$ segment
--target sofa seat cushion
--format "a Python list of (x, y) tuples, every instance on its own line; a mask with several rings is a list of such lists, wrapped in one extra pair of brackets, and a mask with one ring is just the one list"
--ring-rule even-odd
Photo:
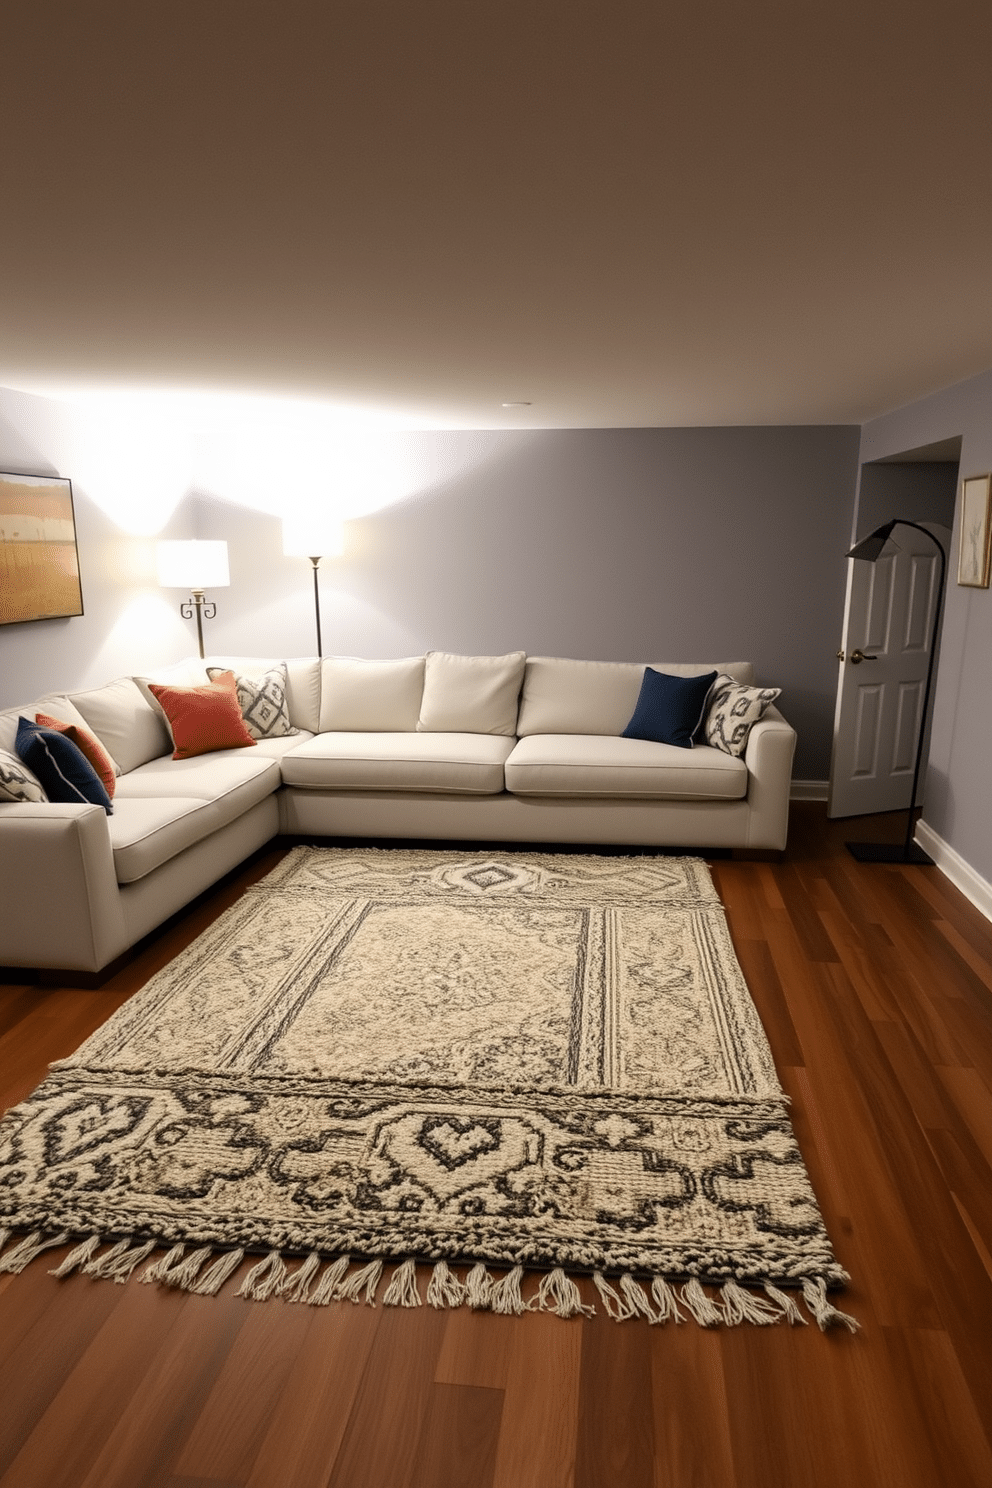
[(115, 812), (109, 823), (116, 875), (119, 883), (129, 883), (145, 876), (179, 853), (232, 822), (279, 787), (281, 779), (278, 760), (244, 756), (239, 750), (177, 761), (167, 758), (154, 760), (120, 778), (114, 800)]
[(569, 734), (539, 734), (520, 739), (505, 764), (506, 788), (517, 795), (726, 800), (742, 799), (747, 793), (748, 773), (744, 763), (706, 745), (687, 750), (671, 745), (621, 737)]
[(209, 836), (221, 824), (216, 804), (208, 799), (167, 795), (158, 797), (115, 798), (115, 813), (108, 821), (115, 872), (118, 883), (130, 883), (144, 877), (187, 848)]
[(218, 751), (184, 760), (174, 760), (169, 756), (151, 761), (118, 779), (115, 798), (146, 799), (157, 797), (190, 798), (229, 802), (225, 809), (236, 815), (279, 787), (281, 781), (279, 761), (253, 749), (250, 754), (240, 750)]
[(485, 734), (397, 732), (386, 733), (338, 732), (321, 734), (289, 751), (281, 760), (283, 781), (288, 785), (314, 789), (426, 791), (472, 794), (497, 794), (504, 789), (503, 763), (516, 742), (513, 738)]

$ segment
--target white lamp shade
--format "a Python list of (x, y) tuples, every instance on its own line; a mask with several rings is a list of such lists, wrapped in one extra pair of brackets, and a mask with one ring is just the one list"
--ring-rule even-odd
[(220, 540), (164, 540), (157, 543), (157, 566), (160, 586), (199, 590), (230, 586), (227, 542)]
[(343, 532), (341, 519), (319, 512), (306, 512), (283, 518), (283, 551), (286, 556), (299, 557), (328, 557), (341, 555), (343, 548)]

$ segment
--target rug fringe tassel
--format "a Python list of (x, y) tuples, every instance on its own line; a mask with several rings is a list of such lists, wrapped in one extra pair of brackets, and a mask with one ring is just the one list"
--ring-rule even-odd
[(148, 1267), (140, 1278), (141, 1284), (170, 1284), (169, 1279), (171, 1273), (181, 1260), (185, 1253), (185, 1245), (180, 1243), (175, 1245), (161, 1258)]
[(462, 1305), (466, 1299), (466, 1289), (464, 1285), (451, 1270), (446, 1261), (442, 1260), (435, 1264), (427, 1292), (427, 1304), (437, 1309), (456, 1308)]
[(481, 1262), (475, 1264), (470, 1270), (465, 1279), (465, 1303), (474, 1310), (483, 1310), (489, 1307), (494, 1283), (485, 1265)]
[(724, 1313), (704, 1292), (698, 1278), (693, 1277), (681, 1289), (680, 1298), (700, 1326), (705, 1327), (714, 1326), (724, 1321)]
[(69, 1234), (64, 1232), (52, 1237), (46, 1238), (43, 1231), (37, 1230), (32, 1232), (15, 1245), (0, 1258), (0, 1273), (18, 1274), (24, 1270), (27, 1265), (45, 1250), (65, 1244), (70, 1238)]
[(406, 1258), (395, 1270), (382, 1299), (383, 1305), (410, 1308), (421, 1307), (422, 1299), (417, 1285), (416, 1272), (416, 1261), (412, 1258)]
[(249, 1270), (236, 1295), (252, 1300), (264, 1301), (277, 1292), (288, 1276), (287, 1269), (279, 1251), (275, 1249)]
[(779, 1322), (786, 1315), (781, 1306), (776, 1307), (754, 1296), (732, 1279), (726, 1282), (721, 1289), (724, 1306), (724, 1321), (729, 1326), (736, 1326), (746, 1322), (759, 1326), (765, 1326)]
[(822, 1277), (811, 1280), (804, 1280), (802, 1286), (804, 1298), (809, 1309), (822, 1332), (832, 1325), (844, 1325), (852, 1334), (860, 1330), (860, 1324), (857, 1319), (833, 1307), (828, 1300), (825, 1281)]
[(312, 1280), (320, 1269), (321, 1260), (318, 1252), (311, 1252), (296, 1271), (290, 1274), (278, 1289), (278, 1295), (293, 1303), (306, 1301)]
[(620, 1289), (631, 1310), (631, 1316), (639, 1315), (645, 1317), (650, 1324), (655, 1325), (663, 1321), (660, 1315), (652, 1308), (648, 1297), (642, 1285), (628, 1273), (624, 1273), (620, 1280)]
[(327, 1266), (315, 1287), (303, 1300), (310, 1306), (326, 1306), (337, 1297), (339, 1287), (347, 1273), (350, 1263), (350, 1257), (346, 1255), (338, 1258)]
[(366, 1304), (374, 1307), (376, 1290), (383, 1272), (383, 1261), (375, 1260), (366, 1265), (345, 1281), (341, 1282), (335, 1290), (335, 1300), (347, 1300), (357, 1304), (363, 1300), (362, 1296), (363, 1290)]
[(599, 1271), (593, 1273), (593, 1281), (609, 1317), (617, 1322), (625, 1321), (635, 1316), (635, 1308), (617, 1292)]
[(660, 1276), (655, 1276), (651, 1283), (651, 1295), (658, 1308), (657, 1322), (662, 1323), (672, 1321), (677, 1324), (684, 1323), (684, 1318), (678, 1307), (676, 1295), (671, 1286)]
[(525, 1301), (522, 1294), (521, 1285), (524, 1273), (522, 1265), (518, 1264), (499, 1281), (492, 1284), (489, 1304), (493, 1313), (501, 1315), (520, 1315), (534, 1309), (534, 1300)]
[(102, 1242), (100, 1235), (95, 1235), (89, 1237), (71, 1250), (62, 1261), (58, 1267), (48, 1273), (57, 1278), (62, 1279), (73, 1273), (77, 1268), (81, 1268), (92, 1259)]
[(208, 1296), (216, 1295), (244, 1258), (244, 1250), (235, 1249), (221, 1255), (188, 1289), (193, 1295)]
[[(719, 1301), (706, 1294), (697, 1276), (675, 1287), (659, 1274), (652, 1277), (649, 1288), (626, 1271), (613, 1283), (597, 1270), (591, 1277), (607, 1316), (618, 1323), (642, 1317), (651, 1325), (685, 1322), (684, 1309), (701, 1327), (778, 1324), (809, 1326), (796, 1298), (771, 1282), (760, 1283), (768, 1301), (732, 1278), (722, 1284)], [(471, 1266), (462, 1282), (445, 1260), (435, 1262), (426, 1294), (427, 1305), (441, 1310), (465, 1306), (512, 1317), (536, 1310), (565, 1318), (596, 1315), (596, 1308), (583, 1302), (579, 1287), (560, 1266), (544, 1274), (531, 1298), (523, 1295), (524, 1266), (517, 1263), (497, 1281), (482, 1261)], [(380, 1259), (371, 1260), (348, 1275), (352, 1260), (345, 1254), (324, 1265), (319, 1251), (310, 1252), (291, 1273), (279, 1250), (272, 1250), (249, 1270), (236, 1295), (261, 1302), (273, 1297), (317, 1307), (344, 1300), (374, 1306), (385, 1263)], [(166, 1285), (200, 1296), (216, 1296), (245, 1259), (243, 1248), (216, 1252), (210, 1244), (186, 1254), (186, 1244), (177, 1243), (142, 1273), (141, 1283)], [(123, 1285), (160, 1242), (121, 1238), (99, 1255), (103, 1239), (98, 1233), (79, 1241), (49, 1274), (62, 1280), (76, 1272)], [(0, 1227), (0, 1274), (19, 1274), (42, 1252), (68, 1243), (69, 1233), (46, 1236), (43, 1230), (33, 1230), (5, 1250), (14, 1232)], [(798, 1280), (807, 1310), (822, 1331), (839, 1325), (853, 1334), (861, 1330), (859, 1321), (830, 1303), (825, 1277)], [(416, 1258), (411, 1255), (396, 1265), (381, 1300), (384, 1306), (414, 1308), (424, 1305), (417, 1279)]]
[(781, 1309), (781, 1317), (787, 1320), (792, 1326), (799, 1325), (808, 1326), (808, 1321), (802, 1314), (795, 1300), (771, 1283), (765, 1283), (764, 1289), (771, 1299), (778, 1304)]
[(125, 1239), (110, 1248), (103, 1256), (90, 1258), (81, 1268), (82, 1273), (101, 1279), (112, 1280), (119, 1285), (127, 1282), (135, 1269), (155, 1248), (155, 1241), (144, 1242), (134, 1246), (132, 1239)]
[(570, 1318), (579, 1314), (590, 1317), (595, 1315), (595, 1308), (583, 1303), (579, 1289), (575, 1282), (571, 1280), (561, 1268), (556, 1268), (542, 1278), (536, 1298), (536, 1305), (538, 1310), (552, 1313), (563, 1318)]

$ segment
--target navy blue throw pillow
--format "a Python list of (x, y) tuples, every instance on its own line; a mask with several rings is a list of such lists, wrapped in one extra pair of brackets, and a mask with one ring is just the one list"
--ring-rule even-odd
[(683, 748), (693, 748), (693, 737), (702, 723), (707, 697), (717, 674), (715, 670), (696, 677), (679, 677), (646, 668), (634, 714), (621, 736), (674, 745)]
[(45, 728), (20, 716), (15, 743), (16, 753), (39, 779), (50, 802), (90, 803), (102, 806), (108, 815), (113, 811), (110, 799), (103, 784), (90, 764), (74, 742), (57, 730)]

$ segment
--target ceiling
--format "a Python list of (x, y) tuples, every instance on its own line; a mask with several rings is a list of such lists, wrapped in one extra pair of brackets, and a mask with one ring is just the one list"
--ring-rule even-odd
[(51, 392), (81, 387), (203, 388), (330, 400), (396, 422), (431, 427), (581, 427), (858, 422), (992, 366), (992, 139), (987, 98), (992, 16), (989, 0), (694, 0), (614, 0), (610, 6), (575, 0), (313, 0), (35, 1), (5, 8), (0, 257), (0, 385)]

